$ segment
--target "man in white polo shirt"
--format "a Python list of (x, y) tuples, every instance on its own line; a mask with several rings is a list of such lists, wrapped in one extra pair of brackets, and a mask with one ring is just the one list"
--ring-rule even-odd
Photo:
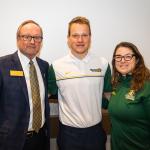
[(106, 135), (103, 129), (101, 124), (102, 116), (101, 110), (102, 100), (102, 95), (110, 94), (111, 90), (111, 74), (110, 67), (107, 60), (92, 54), (89, 50), (91, 42), (91, 32), (89, 20), (84, 17), (76, 17), (69, 22), (68, 35), (68, 44), (70, 51), (68, 55), (62, 58), (55, 61), (52, 65), (49, 71), (49, 91), (51, 94), (55, 94), (58, 88), (59, 115), (60, 124), (59, 129), (58, 139), (57, 139), (59, 150), (105, 150)]

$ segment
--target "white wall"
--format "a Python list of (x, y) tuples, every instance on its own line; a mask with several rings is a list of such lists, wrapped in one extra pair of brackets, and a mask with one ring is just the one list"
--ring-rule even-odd
[(91, 50), (98, 54), (107, 58), (111, 62), (112, 53), (116, 44), (121, 41), (129, 41), (134, 43), (139, 48), (145, 59), (147, 65), (150, 67), (150, 14), (150, 0), (0, 0), (0, 56), (8, 54), (14, 52), (16, 49), (16, 32), (18, 27), (24, 20), (28, 19), (32, 19), (38, 22), (42, 27), (44, 31), (44, 39), (43, 48), (41, 54), (41, 58), (46, 59), (50, 63), (54, 60), (64, 55), (68, 52), (66, 41), (68, 22), (74, 17), (79, 15), (87, 17), (91, 21), (92, 35), (92, 45)]

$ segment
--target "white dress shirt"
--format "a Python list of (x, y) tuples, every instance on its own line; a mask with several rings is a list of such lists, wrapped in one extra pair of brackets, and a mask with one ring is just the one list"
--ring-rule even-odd
[[(33, 113), (33, 107), (32, 100), (31, 89), (30, 82), (29, 71), (30, 63), (29, 65), (30, 59), (28, 58), (18, 50), (18, 54), (23, 70), (27, 86), (28, 95), (30, 108), (30, 118), (29, 122), (28, 131), (32, 131), (34, 129), (32, 129)], [(39, 82), (40, 93), (41, 101), (42, 117), (42, 125), (41, 125), (42, 127), (45, 121), (45, 113), (44, 115), (45, 109), (45, 101), (44, 103), (45, 95), (45, 88), (41, 72), (36, 60), (36, 58), (33, 58), (32, 60), (34, 63), (37, 73), (38, 80)]]

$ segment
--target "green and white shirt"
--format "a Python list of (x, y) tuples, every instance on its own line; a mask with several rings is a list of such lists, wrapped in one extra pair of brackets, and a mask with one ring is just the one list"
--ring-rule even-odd
[[(57, 91), (56, 85), (58, 88), (59, 114), (60, 121), (64, 124), (70, 126), (82, 128), (89, 127), (94, 125), (100, 122), (102, 117), (101, 110), (102, 96), (103, 92), (109, 92), (111, 91), (111, 87), (110, 83), (111, 79), (111, 74), (110, 67), (107, 60), (90, 53), (88, 53), (88, 54), (84, 59), (80, 60), (71, 54), (68, 55), (60, 59), (55, 61), (52, 65), (49, 76), (49, 92), (53, 94)], [(54, 73), (53, 71), (54, 68)]]

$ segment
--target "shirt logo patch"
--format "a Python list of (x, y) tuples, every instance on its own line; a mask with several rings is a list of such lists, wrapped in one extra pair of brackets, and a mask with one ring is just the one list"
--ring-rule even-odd
[(135, 91), (134, 90), (130, 90), (125, 96), (125, 98), (133, 101), (135, 100)]
[(90, 71), (95, 72), (101, 72), (102, 71), (101, 68), (97, 68), (95, 69), (90, 69)]

